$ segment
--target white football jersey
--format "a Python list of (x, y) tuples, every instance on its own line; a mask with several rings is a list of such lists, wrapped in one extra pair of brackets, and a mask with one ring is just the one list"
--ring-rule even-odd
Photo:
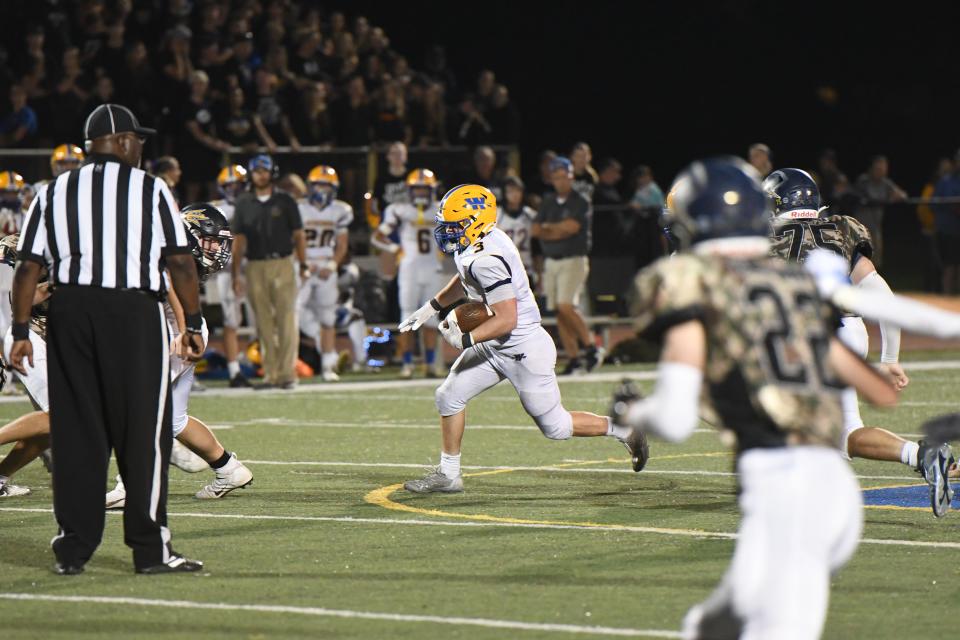
[(321, 210), (308, 200), (300, 200), (298, 204), (306, 237), (306, 255), (308, 262), (318, 262), (332, 259), (338, 236), (348, 233), (348, 229), (354, 218), (352, 207), (344, 201), (335, 200)]
[(435, 223), (434, 214), (437, 208), (437, 203), (433, 203), (423, 208), (407, 203), (395, 203), (387, 206), (379, 230), (388, 237), (399, 228), (400, 243), (403, 254), (401, 266), (416, 263), (421, 266), (432, 268), (440, 268), (442, 261), (434, 236)]
[(514, 242), (501, 230), (496, 228), (480, 240), (474, 243), (463, 252), (455, 255), (455, 261), (461, 281), (470, 299), (491, 304), (512, 298), (517, 300), (517, 325), (509, 335), (491, 342), (501, 348), (518, 344), (539, 331), (541, 326), (541, 315), (530, 286), (525, 268)]
[(517, 248), (523, 263), (528, 271), (533, 271), (533, 261), (531, 249), (532, 238), (531, 233), (533, 221), (536, 216), (536, 211), (524, 205), (517, 216), (508, 215), (502, 208), (498, 210), (497, 228), (501, 229), (514, 243)]

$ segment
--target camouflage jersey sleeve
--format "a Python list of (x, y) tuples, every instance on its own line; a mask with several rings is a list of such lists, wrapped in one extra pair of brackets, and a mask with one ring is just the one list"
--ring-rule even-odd
[(843, 239), (845, 254), (849, 256), (852, 267), (859, 256), (871, 258), (873, 254), (873, 247), (869, 232), (863, 224), (854, 218), (849, 216), (838, 215), (828, 218), (837, 225)]
[(693, 319), (703, 318), (706, 310), (703, 263), (693, 256), (679, 255), (672, 257), (662, 258), (640, 272), (635, 281), (636, 300), (633, 309), (638, 334), (651, 339), (658, 339), (671, 327)]

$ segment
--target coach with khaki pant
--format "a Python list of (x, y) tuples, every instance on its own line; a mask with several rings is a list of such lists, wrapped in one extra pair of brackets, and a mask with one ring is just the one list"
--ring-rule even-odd
[[(602, 360), (593, 336), (578, 309), (579, 301), (589, 273), (591, 204), (573, 189), (573, 166), (569, 159), (558, 157), (550, 164), (551, 180), (555, 191), (545, 196), (532, 228), (532, 236), (539, 239), (545, 258), (543, 284), (548, 310), (556, 312), (560, 340), (569, 360), (563, 374), (573, 374), (593, 370)], [(581, 348), (585, 357), (581, 360)]]
[[(295, 365), (299, 338), (296, 311), (298, 282), (291, 256), (295, 250), (302, 277), (309, 271), (305, 258), (306, 242), (298, 206), (291, 196), (276, 189), (274, 184), (277, 168), (272, 158), (266, 155), (258, 155), (249, 162), (252, 190), (238, 197), (232, 227), (234, 238), (232, 265), (235, 291), (239, 298), (246, 293), (256, 315), (265, 380), (258, 388), (293, 388), (296, 383)], [(246, 276), (241, 272), (246, 257)]]

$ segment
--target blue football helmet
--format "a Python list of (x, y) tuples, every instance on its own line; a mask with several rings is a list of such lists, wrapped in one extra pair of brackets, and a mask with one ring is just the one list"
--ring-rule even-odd
[[(775, 215), (793, 214), (793, 217), (815, 217), (821, 206), (821, 200), (818, 186), (810, 174), (800, 169), (792, 168), (776, 170), (763, 181), (763, 189), (772, 198)], [(802, 211), (805, 215), (798, 215)]]
[(727, 156), (694, 162), (681, 172), (671, 189), (668, 208), (664, 212), (664, 223), (682, 250), (693, 244), (712, 239), (753, 236), (769, 236), (770, 200), (761, 187), (759, 175), (753, 167), (738, 157)]

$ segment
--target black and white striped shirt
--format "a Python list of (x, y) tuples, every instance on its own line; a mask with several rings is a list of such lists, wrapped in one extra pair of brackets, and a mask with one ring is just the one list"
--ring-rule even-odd
[(175, 201), (166, 183), (109, 155), (93, 155), (83, 167), (67, 172), (40, 188), (24, 220), (18, 247), (18, 257), (23, 260), (32, 260), (48, 267), (53, 283), (108, 288), (141, 290), (159, 293), (164, 292), (163, 257), (189, 251), (185, 228), (179, 217)]

